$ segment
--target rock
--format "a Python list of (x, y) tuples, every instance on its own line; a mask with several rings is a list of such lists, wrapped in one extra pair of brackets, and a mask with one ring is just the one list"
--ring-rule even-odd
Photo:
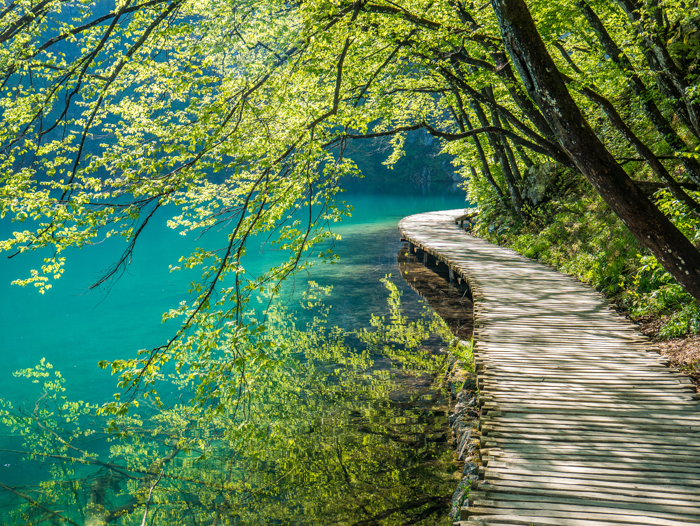
[(459, 404), (460, 403), (464, 404), (468, 399), (470, 395), (466, 390), (462, 390), (457, 396), (457, 400)]
[(470, 461), (466, 461), (464, 466), (463, 475), (471, 480), (477, 480), (479, 472), (479, 466), (477, 463)]
[(471, 391), (475, 391), (476, 389), (476, 378), (471, 376), (465, 380), (463, 388), (465, 390)]
[(455, 491), (452, 498), (452, 504), (451, 508), (450, 517), (457, 519), (460, 517), (460, 509), (464, 502), (466, 497), (468, 497), (471, 481), (469, 477), (464, 477), (460, 482)]
[(525, 176), (522, 185), (522, 196), (529, 201), (532, 205), (536, 206), (545, 201), (546, 194), (554, 187), (559, 178), (560, 174), (559, 170), (556, 164), (552, 162), (546, 162), (542, 164), (530, 167)]

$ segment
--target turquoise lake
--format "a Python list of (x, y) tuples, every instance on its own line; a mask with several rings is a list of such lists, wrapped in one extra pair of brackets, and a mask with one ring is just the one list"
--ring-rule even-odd
[[(12, 375), (13, 371), (34, 366), (43, 358), (66, 377), (66, 396), (98, 404), (108, 401), (116, 391), (116, 379), (97, 367), (97, 361), (131, 356), (138, 350), (163, 344), (176, 329), (175, 323), (160, 324), (162, 313), (187, 297), (187, 284), (198, 277), (198, 272), (169, 272), (168, 267), (197, 243), (213, 242), (222, 233), (215, 233), (200, 241), (179, 235), (166, 227), (167, 212), (155, 217), (151, 228), (137, 246), (132, 263), (122, 277), (107, 290), (86, 290), (114, 261), (125, 243), (115, 238), (96, 246), (68, 252), (66, 273), (42, 296), (36, 290), (9, 285), (12, 280), (26, 275), (41, 264), (41, 254), (30, 254), (0, 261), (0, 317), (2, 324), (0, 335), (3, 363), (0, 373), (0, 397), (17, 406), (32, 402), (37, 396), (36, 386)], [(335, 265), (319, 265), (301, 274), (286, 286), (287, 293), (280, 299), (292, 308), (310, 280), (333, 288), (328, 302), (331, 306), (328, 323), (350, 330), (368, 327), (371, 314), (387, 314), (387, 291), (380, 281), (389, 273), (402, 295), (402, 306), (409, 319), (420, 316), (425, 304), (398, 276), (397, 255), (401, 244), (396, 225), (402, 217), (419, 212), (465, 207), (463, 193), (452, 188), (425, 194), (421, 192), (401, 194), (345, 194), (343, 198), (355, 208), (352, 216), (333, 228), (343, 238), (333, 246), (341, 261)], [(15, 487), (18, 483), (33, 488), (38, 482), (36, 468), (26, 469), (16, 453), (0, 455), (0, 483)], [(248, 271), (256, 272), (284, 256), (273, 250), (253, 245), (248, 250)], [(28, 506), (26, 502), (0, 490), (0, 524), (21, 524), (16, 515), (3, 515), (19, 504)], [(285, 499), (279, 494), (263, 506), (273, 515), (276, 504)], [(6, 220), (0, 224), (2, 236), (7, 236), (17, 226)], [(255, 524), (255, 519), (238, 516), (231, 524)], [(441, 524), (444, 516), (439, 513), (421, 524)], [(18, 447), (11, 439), (0, 438), (0, 445), (7, 449)], [(277, 521), (260, 520), (260, 524), (292, 524), (281, 516)], [(358, 525), (366, 512), (366, 505), (358, 505)], [(351, 524), (351, 519), (339, 520), (338, 524)], [(118, 519), (115, 524), (132, 524)], [(367, 524), (385, 524), (378, 520)], [(42, 523), (51, 524), (49, 516)]]

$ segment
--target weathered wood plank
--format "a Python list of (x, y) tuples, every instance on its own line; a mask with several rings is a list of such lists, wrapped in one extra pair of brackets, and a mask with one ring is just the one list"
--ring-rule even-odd
[(571, 504), (562, 504), (535, 502), (504, 501), (491, 501), (476, 501), (475, 506), (467, 508), (469, 514), (484, 513), (496, 513), (500, 511), (509, 514), (517, 510), (526, 510), (530, 512), (535, 512), (537, 516), (567, 518), (596, 518), (626, 523), (654, 525), (683, 523), (700, 524), (700, 520), (690, 515), (628, 509), (600, 508), (593, 506), (583, 506)]
[[(623, 524), (643, 524), (649, 526), (687, 526), (689, 522), (654, 518), (641, 522), (638, 517), (626, 517), (618, 515), (600, 514), (588, 514), (577, 518), (573, 515), (554, 514), (542, 512), (530, 513), (525, 510), (514, 509), (508, 510), (498, 510), (486, 508), (469, 508), (469, 512), (477, 516), (473, 521), (471, 515), (465, 524), (471, 525), (475, 524), (507, 526), (617, 526)], [(537, 510), (528, 510), (532, 512)]]
[(520, 469), (513, 467), (505, 469), (499, 468), (485, 468), (484, 473), (485, 480), (496, 478), (496, 474), (507, 474), (559, 478), (571, 478), (597, 480), (603, 481), (653, 484), (683, 486), (699, 488), (696, 492), (700, 490), (700, 480), (693, 476), (681, 476), (676, 474), (658, 473), (651, 474), (621, 469), (615, 470), (590, 470), (578, 469), (574, 466), (569, 466), (569, 469), (549, 469), (545, 467), (539, 469), (530, 466)]
[(602, 460), (584, 460), (572, 458), (564, 459), (522, 458), (511, 458), (488, 461), (488, 469), (501, 468), (514, 468), (535, 467), (539, 469), (551, 469), (558, 470), (562, 468), (577, 470), (584, 472), (595, 472), (584, 468), (593, 468), (618, 470), (623, 464), (628, 471), (637, 473), (649, 471), (661, 473), (687, 473), (696, 474), (700, 473), (700, 467), (696, 464), (667, 462), (661, 463), (650, 460), (643, 462), (623, 462), (619, 458), (617, 462)]
[(482, 480), (472, 494), (472, 505), (464, 510), (465, 524), (592, 526), (620, 526), (630, 524), (674, 526), (700, 523), (700, 397), (688, 379), (659, 356), (658, 350), (627, 321), (609, 308), (601, 296), (576, 280), (510, 251), (465, 234), (451, 222), (464, 211), (447, 211), (408, 217), (399, 224), (403, 237), (448, 265), (453, 274), (468, 280), (474, 299), (474, 348), (482, 410), (480, 443), (486, 467), (480, 470)]
[(487, 478), (484, 483), (491, 484), (505, 483), (522, 485), (543, 483), (574, 487), (583, 486), (588, 486), (602, 488), (609, 488), (622, 491), (629, 491), (644, 490), (656, 494), (665, 494), (670, 493), (696, 496), (700, 493), (697, 486), (689, 486), (681, 484), (665, 483), (662, 488), (646, 478), (635, 480), (608, 477), (604, 478), (577, 475), (565, 476), (551, 476), (540, 474), (527, 474), (506, 472), (502, 473), (487, 472)]
[(700, 495), (692, 493), (674, 492), (672, 488), (666, 487), (662, 489), (652, 486), (641, 486), (636, 489), (607, 487), (604, 488), (582, 484), (573, 484), (547, 483), (527, 481), (504, 483), (509, 481), (493, 481), (477, 484), (478, 492), (505, 492), (515, 494), (525, 494), (563, 496), (569, 496), (574, 495), (581, 499), (620, 501), (663, 504), (684, 507), (695, 507), (700, 506)]
[(696, 503), (681, 501), (671, 501), (670, 505), (679, 507), (679, 512), (670, 514), (666, 505), (646, 499), (623, 500), (618, 498), (609, 500), (605, 495), (598, 494), (593, 498), (575, 498), (570, 495), (560, 496), (530, 492), (511, 493), (502, 491), (486, 491), (482, 490), (470, 492), (469, 499), (471, 506), (481, 506), (486, 501), (494, 501), (506, 506), (516, 504), (526, 507), (536, 504), (540, 505), (547, 509), (560, 509), (571, 511), (577, 508), (590, 509), (595, 512), (617, 513), (668, 518), (684, 518), (695, 515), (700, 514), (700, 510)]

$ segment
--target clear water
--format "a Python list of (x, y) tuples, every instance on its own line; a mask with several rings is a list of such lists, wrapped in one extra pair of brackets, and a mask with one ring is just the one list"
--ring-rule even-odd
[[(131, 266), (109, 290), (86, 292), (88, 288), (114, 260), (125, 243), (117, 239), (68, 253), (67, 271), (46, 294), (9, 285), (12, 279), (23, 277), (41, 264), (41, 253), (0, 260), (0, 346), (3, 365), (0, 369), (0, 397), (17, 405), (35, 400), (40, 393), (36, 385), (11, 375), (18, 369), (34, 367), (43, 357), (66, 377), (67, 397), (97, 403), (107, 401), (116, 390), (114, 378), (97, 367), (97, 361), (133, 355), (136, 350), (160, 345), (175, 331), (175, 325), (160, 324), (162, 313), (186, 297), (187, 283), (197, 278), (196, 272), (170, 273), (167, 268), (196, 243), (193, 239), (177, 235), (165, 226), (166, 213), (154, 219), (152, 229), (137, 247)], [(463, 195), (449, 190), (432, 194), (376, 195), (345, 195), (345, 199), (354, 206), (353, 216), (334, 228), (342, 237), (333, 249), (341, 258), (338, 265), (319, 265), (306, 274), (297, 276), (292, 289), (305, 290), (309, 279), (332, 288), (329, 323), (350, 330), (369, 326), (370, 315), (387, 313), (387, 291), (379, 280), (390, 273), (403, 296), (403, 307), (410, 319), (417, 317), (425, 305), (398, 277), (396, 255), (401, 245), (396, 227), (399, 218), (418, 212), (464, 207)], [(384, 524), (393, 516), (380, 508), (369, 511), (374, 499), (392, 501), (395, 509), (404, 506), (395, 494), (383, 497), (365, 489), (357, 495), (341, 484), (335, 492), (318, 498), (334, 500), (345, 494), (346, 514), (336, 513), (337, 524), (365, 523)], [(294, 491), (278, 493), (258, 505), (256, 513), (265, 508), (266, 519), (230, 519), (230, 524), (294, 524), (310, 504), (295, 501), (305, 492), (299, 487), (318, 485), (307, 476), (294, 482)], [(341, 419), (345, 425), (361, 428), (393, 420), (403, 425), (407, 417), (402, 397), (394, 393), (378, 408), (376, 399), (370, 411), (361, 401)], [(43, 467), (31, 467), (16, 454), (0, 455), (0, 483), (10, 487), (19, 484), (37, 500), (44, 498), (36, 486)], [(421, 487), (443, 487), (445, 473), (436, 473), (431, 481), (431, 460), (415, 467), (427, 479), (414, 488), (401, 519), (404, 523), (414, 510), (426, 510), (420, 498)], [(268, 249), (258, 252), (251, 249), (253, 266), (261, 268), (283, 256)], [(29, 501), (0, 488), (0, 509), (6, 510)], [(10, 438), (0, 438), (0, 444), (5, 450), (20, 447)], [(389, 460), (393, 455), (383, 451), (387, 443), (381, 443), (375, 454)], [(407, 382), (423, 390), (426, 378), (412, 378)], [(6, 221), (0, 224), (2, 237), (16, 226)], [(445, 515), (431, 514), (427, 524), (436, 524)], [(385, 473), (397, 467), (382, 466), (378, 472)], [(358, 430), (348, 428), (345, 436), (354, 436)], [(422, 428), (408, 433), (430, 435)], [(44, 524), (57, 519), (45, 513)], [(294, 295), (284, 299), (293, 309)], [(397, 462), (407, 462), (405, 455), (397, 455)], [(312, 508), (326, 508), (317, 501)], [(80, 525), (86, 517), (74, 517)], [(334, 487), (326, 480), (323, 487)], [(297, 312), (303, 322), (304, 311)], [(375, 471), (365, 475), (376, 478)], [(427, 402), (435, 395), (425, 395)], [(421, 513), (415, 512), (417, 524)], [(281, 508), (286, 511), (275, 518)]]

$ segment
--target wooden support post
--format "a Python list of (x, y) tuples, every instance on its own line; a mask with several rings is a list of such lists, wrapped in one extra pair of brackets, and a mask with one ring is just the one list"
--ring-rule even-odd
[(409, 242), (409, 253), (414, 254), (415, 254), (416, 251), (415, 246), (413, 243)]
[(449, 283), (450, 287), (452, 287), (454, 282), (454, 273), (452, 268), (450, 266), (449, 271)]
[(428, 253), (425, 251), (424, 250), (423, 257), (423, 264), (426, 266), (428, 266)]

